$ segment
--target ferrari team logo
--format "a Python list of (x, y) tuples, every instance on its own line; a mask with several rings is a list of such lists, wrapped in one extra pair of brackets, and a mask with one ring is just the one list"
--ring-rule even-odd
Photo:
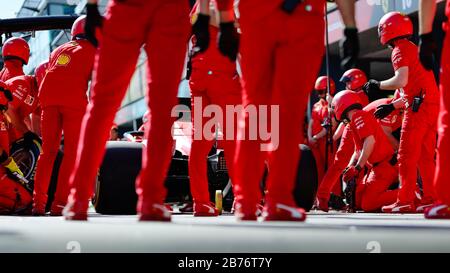
[(1, 121), (0, 124), (0, 131), (7, 131), (7, 129), (6, 125), (4, 121)]
[(34, 102), (34, 97), (29, 95), (28, 95), (24, 101), (24, 103), (30, 106), (32, 106)]
[(69, 55), (65, 54), (61, 54), (58, 58), (57, 61), (57, 65), (65, 66), (70, 63), (71, 59)]

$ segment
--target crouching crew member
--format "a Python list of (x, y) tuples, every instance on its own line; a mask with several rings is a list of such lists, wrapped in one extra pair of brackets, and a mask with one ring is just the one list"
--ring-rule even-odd
[(24, 213), (29, 208), (32, 199), (31, 190), (32, 185), (24, 184), (19, 183), (21, 177), (23, 177), (23, 174), (18, 167), (13, 158), (9, 156), (9, 145), (10, 147), (9, 133), (10, 125), (7, 117), (5, 113), (8, 108), (8, 104), (12, 101), (12, 95), (7, 86), (4, 82), (0, 81), (0, 215), (5, 215), (19, 213)]
[(380, 125), (370, 112), (364, 111), (358, 95), (351, 91), (347, 90), (338, 93), (334, 98), (332, 104), (336, 117), (340, 121), (347, 123), (352, 133), (352, 137), (355, 145), (354, 153), (351, 158), (343, 174), (343, 180), (348, 184), (358, 179), (366, 165), (371, 169), (363, 180), (364, 181), (356, 186), (356, 201), (355, 206), (367, 212), (380, 210), (382, 206), (389, 204), (395, 201), (397, 196), (397, 190), (389, 190), (389, 188), (397, 178), (398, 172), (394, 150), (387, 137)]
[[(34, 76), (26, 75), (15, 77), (7, 81), (6, 83), (11, 91), (13, 96), (13, 100), (10, 104), (7, 113), (8, 117), (11, 119), (11, 123), (14, 128), (16, 138), (24, 138), (24, 145), (29, 148), (33, 141), (41, 142), (39, 135), (40, 135), (40, 117), (41, 111), (38, 96), (39, 87), (45, 75), (47, 67), (47, 62), (45, 62), (36, 67)], [(11, 141), (15, 141), (12, 138)]]

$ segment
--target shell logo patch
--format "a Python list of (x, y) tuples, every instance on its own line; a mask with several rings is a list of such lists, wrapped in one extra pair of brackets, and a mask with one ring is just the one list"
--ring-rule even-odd
[(1, 121), (0, 124), (0, 131), (7, 131), (6, 125), (5, 122)]
[(57, 61), (57, 65), (65, 66), (70, 63), (71, 59), (72, 58), (68, 55), (66, 54), (62, 54), (58, 57)]

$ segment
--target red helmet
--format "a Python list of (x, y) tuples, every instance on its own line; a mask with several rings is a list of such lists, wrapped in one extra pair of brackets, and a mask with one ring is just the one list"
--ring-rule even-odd
[(40, 63), (35, 69), (35, 73), (34, 71), (35, 77), (38, 85), (39, 87), (41, 83), (45, 76), (47, 71), (48, 63), (47, 61)]
[(343, 75), (339, 81), (345, 84), (346, 84), (346, 88), (353, 91), (357, 91), (360, 90), (367, 81), (367, 79), (366, 75), (362, 70), (358, 69), (351, 69), (346, 71)]
[(399, 12), (389, 12), (382, 17), (378, 25), (378, 32), (381, 43), (385, 45), (391, 41), (396, 38), (412, 36), (413, 32), (413, 25), (409, 17)]
[(84, 15), (80, 16), (74, 21), (71, 31), (72, 39), (80, 35), (84, 35), (85, 32), (84, 27), (85, 29), (86, 16)]
[(23, 38), (17, 37), (13, 37), (8, 39), (7, 39), (3, 45), (2, 50), (2, 54), (5, 59), (9, 57), (10, 58), (17, 58), (21, 60), (24, 64), (28, 64), (30, 53), (30, 49), (28, 44)]
[[(326, 76), (321, 76), (316, 80), (314, 89), (317, 91), (327, 91), (328, 77)], [(330, 77), (330, 95), (334, 96), (336, 89), (335, 82)]]
[(13, 100), (12, 94), (7, 85), (2, 81), (0, 81), (0, 110), (7, 110), (8, 106), (8, 103)]
[(335, 95), (332, 101), (332, 108), (334, 111), (336, 118), (338, 121), (342, 121), (348, 111), (355, 109), (362, 109), (362, 103), (358, 94), (357, 93), (350, 90), (345, 90), (340, 92)]

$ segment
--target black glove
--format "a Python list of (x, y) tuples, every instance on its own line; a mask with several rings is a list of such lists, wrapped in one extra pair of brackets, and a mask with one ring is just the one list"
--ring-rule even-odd
[(432, 33), (427, 33), (429, 34), (424, 34), (420, 35), (419, 46), (419, 54), (420, 60), (422, 64), (427, 70), (431, 70), (432, 69), (435, 62), (435, 57), (437, 50), (437, 46), (434, 40)]
[(360, 49), (359, 39), (358, 34), (358, 28), (345, 28), (344, 33), (344, 38), (340, 41), (339, 46), (340, 48), (341, 66), (343, 70), (347, 70), (355, 67), (359, 55)]
[(209, 27), (210, 17), (211, 16), (202, 14), (198, 14), (197, 21), (193, 24), (192, 28), (192, 32), (195, 37), (195, 44), (193, 49), (194, 53), (203, 52), (207, 50), (209, 46), (210, 38)]
[(24, 141), (24, 146), (27, 150), (31, 149), (34, 140), (39, 141), (37, 142), (41, 144), (42, 142), (39, 136), (34, 133), (30, 131), (29, 131), (25, 133), (23, 137)]
[(103, 18), (99, 13), (97, 4), (89, 4), (89, 2), (86, 6), (87, 13), (86, 17), (85, 28), (85, 36), (87, 40), (89, 40), (96, 48), (98, 45), (98, 41), (96, 37), (96, 27), (101, 28), (103, 23)]
[(375, 113), (374, 111), (374, 116), (378, 119), (382, 119), (386, 117), (395, 110), (395, 108), (393, 104), (382, 104), (384, 105), (379, 105), (376, 109)]
[(380, 90), (380, 82), (376, 80), (371, 79), (366, 83), (364, 85), (362, 89), (364, 90), (368, 97), (371, 93), (379, 92)]
[(218, 46), (220, 51), (223, 55), (228, 57), (232, 61), (236, 61), (239, 50), (239, 44), (240, 38), (236, 28), (234, 25), (234, 22), (229, 22), (225, 23), (220, 23), (220, 32), (218, 36)]

